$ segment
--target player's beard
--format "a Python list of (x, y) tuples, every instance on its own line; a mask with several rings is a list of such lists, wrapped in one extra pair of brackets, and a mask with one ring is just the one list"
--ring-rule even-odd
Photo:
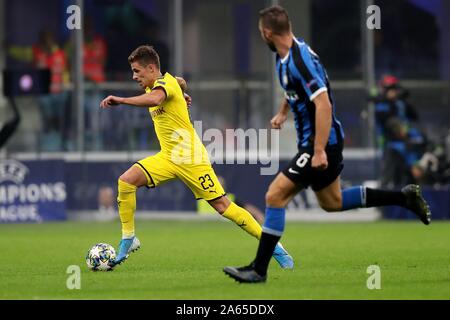
[(277, 51), (275, 44), (273, 42), (266, 40), (266, 43), (270, 50), (274, 52), (278, 52)]

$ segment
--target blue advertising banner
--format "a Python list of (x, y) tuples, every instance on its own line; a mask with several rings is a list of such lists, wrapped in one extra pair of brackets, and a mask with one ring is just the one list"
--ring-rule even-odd
[[(37, 222), (66, 220), (66, 212), (105, 210), (116, 215), (117, 178), (130, 167), (133, 161), (113, 161), (93, 162), (56, 160), (22, 161), (5, 159), (0, 161), (0, 223)], [(235, 196), (235, 200), (241, 203), (250, 203), (264, 210), (264, 195), (275, 176), (260, 176), (260, 165), (217, 164), (213, 166), (218, 176), (223, 176), (225, 191)], [(197, 203), (193, 194), (181, 181), (177, 180), (151, 189), (140, 188), (137, 193), (137, 211), (196, 211)], [(430, 204), (434, 219), (450, 219), (450, 188), (438, 190), (423, 187), (424, 197)], [(341, 178), (348, 184), (357, 184), (373, 178), (372, 164), (367, 164), (362, 161), (347, 161), (348, 167)], [(390, 207), (383, 209), (384, 217), (389, 219), (416, 219), (415, 215), (401, 208)], [(294, 201), (299, 208), (309, 208), (312, 204), (304, 193), (301, 198)], [(286, 165), (288, 161), (281, 161), (280, 170)]]
[(25, 161), (21, 162), (11, 159), (0, 160), (0, 223), (37, 222), (60, 220), (66, 220), (66, 200), (67, 196), (64, 175), (64, 161), (58, 160), (34, 161)]
[[(65, 166), (65, 179), (67, 187), (67, 209), (75, 211), (80, 210), (99, 210), (101, 205), (102, 192), (111, 193), (110, 198), (110, 203), (116, 211), (117, 205), (116, 201), (117, 195), (117, 182), (120, 175), (126, 171), (134, 162), (128, 161), (118, 161), (116, 162), (67, 162)], [(151, 189), (143, 187), (137, 191), (137, 210), (170, 211), (193, 211), (196, 207), (196, 203), (195, 198), (190, 190), (179, 180), (176, 180)]]
[[(438, 190), (436, 190), (431, 187), (422, 187), (422, 192), (423, 196), (427, 201), (430, 207), (432, 215), (432, 220), (450, 220), (450, 188), (446, 187)], [(399, 207), (393, 207), (389, 206), (382, 209), (383, 213), (383, 217), (387, 219), (403, 219), (416, 220), (417, 218), (415, 215), (406, 209)]]
[[(65, 163), (65, 180), (67, 188), (67, 210), (98, 210), (101, 205), (99, 200), (103, 191), (110, 194), (112, 205), (115, 211), (117, 192), (117, 180), (133, 163), (133, 161), (75, 162)], [(214, 164), (213, 167), (217, 175), (223, 177), (225, 181), (225, 192), (234, 194), (240, 203), (250, 203), (264, 210), (265, 206), (265, 194), (270, 184), (277, 175), (260, 175), (262, 164)], [(137, 210), (162, 211), (195, 211), (197, 203), (194, 196), (188, 187), (179, 180), (175, 180), (152, 189), (140, 188), (137, 192)], [(343, 179), (355, 183), (361, 183), (362, 181), (375, 179), (375, 166), (373, 162), (365, 160), (347, 160)], [(282, 160), (279, 166), (281, 171), (290, 161)]]

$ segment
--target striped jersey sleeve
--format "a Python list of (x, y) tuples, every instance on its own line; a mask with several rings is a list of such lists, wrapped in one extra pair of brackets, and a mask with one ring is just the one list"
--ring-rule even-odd
[(293, 60), (295, 67), (293, 71), (294, 77), (301, 81), (303, 87), (310, 101), (312, 101), (321, 93), (327, 91), (326, 80), (317, 55), (313, 52), (307, 44), (297, 42), (292, 51), (293, 55)]

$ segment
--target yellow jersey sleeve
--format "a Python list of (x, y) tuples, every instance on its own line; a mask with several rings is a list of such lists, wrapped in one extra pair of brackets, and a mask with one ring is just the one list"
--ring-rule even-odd
[(166, 100), (170, 99), (173, 95), (174, 94), (174, 90), (172, 81), (167, 81), (166, 77), (164, 75), (156, 80), (151, 90), (153, 90), (157, 88), (161, 88), (165, 91), (166, 95)]

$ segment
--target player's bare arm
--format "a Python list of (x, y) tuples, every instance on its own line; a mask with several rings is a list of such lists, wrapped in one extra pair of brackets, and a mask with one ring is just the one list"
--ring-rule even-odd
[(331, 128), (332, 116), (332, 107), (329, 98), (328, 93), (325, 91), (318, 95), (313, 101), (315, 105), (316, 109), (315, 122), (316, 133), (314, 143), (314, 154), (311, 163), (312, 167), (320, 170), (324, 170), (328, 167), (328, 163), (327, 156), (325, 150), (328, 141)]
[(190, 108), (192, 105), (192, 99), (188, 94), (184, 93), (184, 97), (188, 108)]
[(187, 83), (185, 79), (181, 77), (175, 76), (177, 77), (175, 77), (179, 85), (183, 92), (184, 97), (188, 108), (190, 108), (192, 105), (192, 98), (186, 93), (187, 87)]
[(109, 96), (102, 101), (100, 105), (103, 108), (107, 108), (115, 105), (124, 104), (139, 107), (152, 107), (157, 106), (162, 104), (166, 98), (166, 92), (161, 88), (156, 88), (150, 93), (146, 93), (138, 96), (132, 97), (126, 97), (128, 98), (123, 97)]
[(273, 129), (281, 129), (283, 124), (287, 119), (287, 117), (289, 109), (289, 105), (286, 99), (283, 98), (282, 103), (281, 101), (279, 111), (271, 120), (271, 125)]
[(118, 105), (122, 103), (123, 102), (121, 102), (123, 98), (111, 95), (105, 98), (105, 99), (101, 101), (100, 106), (101, 108), (105, 108)]
[(181, 77), (175, 76), (177, 77), (175, 77), (179, 85), (183, 92), (183, 93), (186, 92), (187, 88), (187, 82)]

